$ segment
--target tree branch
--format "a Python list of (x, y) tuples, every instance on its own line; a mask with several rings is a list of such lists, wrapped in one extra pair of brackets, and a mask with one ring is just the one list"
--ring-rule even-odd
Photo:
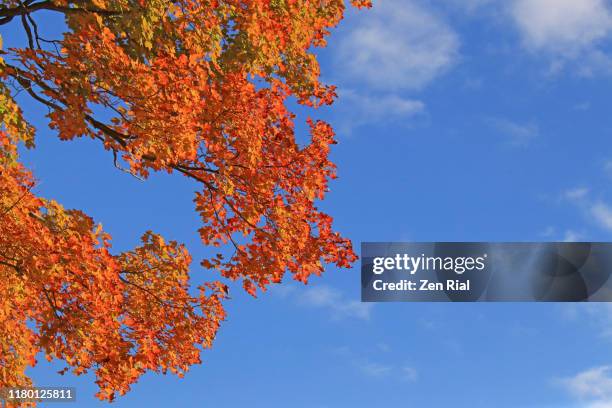
[(32, 4), (29, 2), (23, 3), (23, 6), (12, 8), (0, 8), (0, 26), (9, 23), (15, 16), (23, 16), (39, 10), (47, 10), (61, 12), (66, 14), (69, 13), (93, 13), (105, 16), (109, 16), (122, 15), (121, 11), (101, 9), (101, 8), (90, 6), (77, 7), (63, 6), (56, 5), (50, 0), (47, 0)]

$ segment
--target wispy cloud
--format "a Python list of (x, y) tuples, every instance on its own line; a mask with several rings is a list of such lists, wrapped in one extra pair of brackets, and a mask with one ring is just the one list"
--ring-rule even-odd
[(389, 0), (379, 2), (364, 16), (357, 23), (341, 41), (337, 57), (341, 72), (345, 73), (349, 79), (380, 90), (419, 89), (431, 82), (434, 78), (446, 71), (456, 60), (458, 54), (459, 42), (457, 35), (444, 21), (427, 9), (413, 1), (405, 0)]
[(579, 373), (572, 377), (559, 380), (557, 381), (566, 388), (566, 391), (581, 401), (580, 407), (585, 408), (612, 408), (612, 366), (602, 366), (589, 369)]
[(563, 313), (564, 317), (571, 321), (582, 322), (594, 328), (594, 330), (598, 331), (601, 338), (608, 340), (612, 340), (612, 303), (607, 303), (586, 303), (566, 304), (562, 306)]
[(392, 123), (395, 125), (405, 123), (414, 117), (425, 113), (425, 105), (422, 101), (403, 97), (398, 95), (392, 94), (359, 93), (350, 89), (341, 89), (338, 100), (336, 104), (337, 117), (340, 132), (351, 133), (353, 129), (363, 125), (383, 122), (387, 124)]
[(418, 0), (384, 0), (376, 3), (371, 10), (360, 12), (344, 35), (340, 37), (334, 53), (335, 57), (336, 71), (343, 74), (335, 81), (342, 84), (336, 108), (338, 128), (343, 133), (351, 133), (354, 128), (373, 123), (412, 124), (415, 119), (426, 112), (426, 106), (421, 98), (410, 96), (428, 85), (456, 63), (459, 53), (459, 40), (457, 35), (444, 20)]
[(468, 13), (472, 13), (486, 6), (494, 4), (499, 0), (449, 0), (450, 5), (460, 8)]
[(392, 367), (389, 365), (368, 361), (363, 361), (355, 365), (360, 369), (360, 371), (368, 376), (380, 378), (389, 375), (393, 371)]
[(329, 311), (332, 318), (336, 319), (349, 318), (353, 318), (366, 320), (370, 319), (373, 303), (363, 303), (358, 300), (348, 299), (343, 293), (336, 289), (326, 286), (307, 287), (305, 291), (300, 291), (297, 300), (298, 304), (309, 307), (325, 309)]
[[(394, 361), (383, 361), (379, 358), (372, 358), (372, 356), (364, 356), (363, 352), (357, 353), (347, 346), (343, 346), (333, 350), (334, 354), (340, 356), (347, 361), (354, 370), (367, 377), (374, 379), (383, 379), (388, 378), (397, 381), (413, 383), (417, 381), (419, 377), (417, 369), (413, 366), (409, 364), (399, 364)], [(391, 351), (391, 347), (384, 343), (378, 345), (384, 344), (384, 353)]]
[(575, 60), (579, 61), (580, 74), (590, 75), (596, 70), (609, 70), (612, 65), (611, 59), (598, 48), (599, 43), (612, 34), (612, 13), (605, 0), (515, 0), (511, 6), (511, 15), (522, 37), (524, 46), (528, 49), (535, 52), (545, 52), (554, 59), (550, 69), (554, 71), (561, 69), (570, 61)]
[(571, 242), (577, 242), (583, 240), (585, 236), (584, 232), (580, 232), (573, 229), (559, 230), (552, 226), (547, 226), (540, 234), (540, 236), (548, 240), (554, 241)]
[(583, 234), (580, 233), (570, 229), (571, 230), (566, 230), (563, 237), (563, 241), (566, 242), (575, 242), (579, 241), (583, 239)]
[(388, 344), (381, 342), (377, 344), (377, 348), (381, 351), (386, 353), (391, 351), (391, 347)]
[(310, 287), (291, 283), (284, 283), (286, 284), (276, 285), (270, 289), (273, 294), (279, 298), (287, 300), (299, 306), (326, 310), (331, 318), (336, 319), (343, 319), (352, 318), (365, 320), (369, 320), (374, 303), (363, 303), (359, 300), (349, 299), (344, 293), (337, 289), (324, 285)]
[(604, 171), (608, 177), (612, 177), (612, 160), (607, 160), (603, 162), (603, 166), (602, 166)]
[(576, 201), (584, 199), (588, 194), (589, 192), (589, 188), (585, 187), (576, 187), (567, 190), (563, 192), (563, 198), (564, 198), (571, 201)]
[(569, 202), (575, 205), (582, 210), (589, 220), (599, 227), (612, 232), (612, 206), (601, 199), (596, 199), (591, 196), (590, 188), (584, 187), (577, 187), (564, 191), (561, 195), (561, 199)]
[(607, 36), (612, 30), (612, 17), (605, 1), (601, 0), (518, 0), (513, 3), (512, 13), (516, 23), (521, 31), (526, 46), (537, 50), (544, 49), (564, 54), (574, 54), (583, 49), (591, 47), (595, 42)]
[(417, 370), (413, 367), (408, 365), (404, 365), (406, 366), (401, 367), (401, 378), (406, 381), (409, 382), (414, 382), (418, 380), (418, 374)]
[(369, 377), (376, 378), (381, 378), (392, 377), (399, 381), (412, 383), (418, 381), (418, 372), (412, 365), (396, 365), (377, 362), (361, 359), (363, 360), (355, 360), (352, 362), (356, 369), (357, 369), (363, 374)]
[(540, 234), (542, 237), (547, 238), (552, 238), (557, 234), (557, 230), (555, 227), (551, 226), (547, 226)]
[(605, 203), (601, 201), (597, 201), (590, 206), (590, 213), (594, 219), (598, 224), (604, 228), (612, 231), (612, 207)]
[(591, 107), (591, 103), (587, 101), (583, 101), (583, 102), (578, 103), (573, 106), (573, 109), (577, 111), (588, 111)]
[(380, 96), (376, 96), (371, 94), (360, 94), (352, 90), (342, 90), (340, 93), (340, 99), (346, 101), (353, 106), (358, 108), (360, 114), (366, 114), (375, 120), (379, 120), (384, 116), (391, 116), (406, 117), (421, 113), (425, 110), (425, 106), (422, 101), (405, 98), (392, 94), (384, 94)]
[(538, 126), (534, 122), (522, 123), (517, 122), (504, 118), (490, 118), (486, 121), (492, 128), (506, 137), (506, 143), (511, 146), (516, 147), (525, 147), (530, 145), (540, 134)]

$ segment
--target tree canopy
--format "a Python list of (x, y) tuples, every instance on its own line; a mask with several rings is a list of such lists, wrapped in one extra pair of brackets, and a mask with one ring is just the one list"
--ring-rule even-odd
[[(24, 92), (48, 110), (49, 125), (61, 139), (92, 138), (109, 152), (116, 166), (143, 180), (156, 171), (178, 173), (199, 183), (194, 202), (202, 222), (198, 230), (203, 244), (230, 249), (231, 256), (216, 255), (200, 261), (203, 267), (218, 272), (222, 277), (241, 281), (250, 295), (282, 280), (286, 271), (301, 282), (322, 273), (327, 262), (346, 268), (356, 259), (350, 242), (332, 229), (332, 218), (317, 208), (315, 202), (323, 198), (336, 169), (328, 156), (335, 134), (328, 123), (309, 119), (309, 143), (298, 145), (294, 129), (295, 116), (286, 105), (291, 96), (301, 104), (313, 108), (334, 102), (335, 88), (321, 83), (314, 47), (324, 47), (330, 30), (342, 19), (345, 8), (343, 0), (1, 0), (0, 25), (10, 25), (12, 34), (24, 39), (22, 47), (4, 48), (0, 53), (0, 387), (31, 385), (25, 371), (41, 352), (49, 359), (62, 359), (75, 374), (95, 371), (101, 399), (113, 400), (147, 371), (182, 374), (199, 361), (202, 348), (209, 348), (225, 315), (221, 302), (227, 298), (227, 287), (217, 280), (191, 288), (189, 277), (191, 258), (184, 246), (146, 230), (137, 249), (117, 254), (112, 252), (110, 236), (83, 211), (64, 209), (59, 203), (35, 195), (35, 176), (19, 161), (18, 146), (35, 147), (35, 129), (28, 123), (14, 95)], [(66, 31), (57, 38), (47, 38), (38, 23), (52, 14), (64, 15)], [(354, 6), (369, 7), (369, 1), (356, 0)]]

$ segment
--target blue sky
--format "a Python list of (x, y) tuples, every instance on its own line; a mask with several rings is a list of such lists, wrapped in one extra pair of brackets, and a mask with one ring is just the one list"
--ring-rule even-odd
[[(334, 106), (315, 113), (335, 125), (340, 143), (332, 151), (340, 176), (321, 206), (334, 216), (336, 227), (358, 245), (360, 241), (513, 241), (568, 240), (609, 241), (612, 234), (612, 56), (612, 3), (605, 0), (382, 0), (371, 11), (351, 11), (319, 55), (324, 79), (339, 86), (340, 99)], [(612, 404), (612, 306), (605, 304), (363, 304), (359, 302), (359, 264), (349, 271), (330, 268), (306, 287), (289, 281), (256, 300), (236, 289), (214, 349), (204, 354), (204, 364), (193, 368), (185, 378), (148, 374), (129, 393), (113, 404), (118, 407), (165, 406), (299, 408), (390, 407), (611, 408)], [(192, 204), (194, 185), (181, 177), (159, 174), (144, 183), (114, 169), (111, 156), (90, 139), (61, 143), (45, 125), (44, 110), (23, 98), (28, 116), (38, 127), (38, 149), (22, 153), (39, 180), (38, 193), (89, 213), (112, 234), (117, 251), (134, 246), (147, 228), (187, 244), (196, 260), (206, 254), (197, 237), (198, 220)], [(79, 406), (106, 406), (94, 398), (93, 376), (56, 375), (61, 365), (43, 361), (30, 373), (39, 385), (77, 386)], [(210, 279), (213, 274), (194, 266), (194, 280)], [(2, 32), (6, 44), (12, 43), (6, 28)]]

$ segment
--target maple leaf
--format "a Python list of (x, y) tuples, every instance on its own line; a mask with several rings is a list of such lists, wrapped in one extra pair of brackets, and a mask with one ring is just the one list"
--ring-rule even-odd
[[(313, 108), (334, 102), (336, 88), (319, 82), (320, 69), (312, 47), (324, 46), (327, 35), (343, 18), (345, 7), (343, 0), (204, 1), (186, 0), (64, 0), (32, 1), (4, 0), (0, 9), (0, 25), (15, 24), (14, 32), (25, 38), (25, 46), (1, 50), (0, 71), (0, 387), (32, 385), (25, 368), (36, 363), (37, 353), (66, 362), (61, 374), (95, 372), (99, 398), (111, 401), (124, 393), (147, 371), (184, 375), (191, 365), (199, 364), (201, 349), (210, 348), (225, 314), (222, 303), (228, 298), (228, 287), (221, 281), (202, 283), (194, 296), (189, 274), (191, 258), (184, 246), (147, 231), (137, 249), (113, 254), (110, 236), (84, 212), (65, 208), (34, 193), (35, 177), (19, 162), (18, 145), (34, 148), (34, 128), (25, 120), (13, 92), (24, 92), (48, 110), (49, 125), (62, 140), (89, 137), (111, 153), (117, 167), (143, 180), (156, 170), (179, 174), (199, 183), (194, 202), (202, 224), (197, 227), (203, 244), (230, 247), (231, 256), (216, 255), (199, 263), (225, 278), (241, 281), (245, 290), (252, 295), (289, 275), (304, 283), (313, 275), (320, 275), (328, 262), (347, 268), (357, 259), (350, 242), (332, 229), (332, 218), (315, 207), (316, 200), (323, 199), (336, 168), (329, 158), (330, 145), (335, 144), (333, 129), (323, 121), (309, 120), (310, 140), (305, 145), (296, 143), (294, 115), (287, 107), (288, 97)], [(65, 15), (65, 34), (50, 39), (35, 21), (45, 17), (44, 10)], [(355, 0), (355, 7), (371, 7), (369, 0)]]

